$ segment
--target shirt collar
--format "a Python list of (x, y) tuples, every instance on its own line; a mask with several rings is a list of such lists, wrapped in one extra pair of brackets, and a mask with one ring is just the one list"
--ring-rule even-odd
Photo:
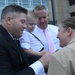
[[(41, 32), (45, 31), (37, 26), (37, 29)], [(46, 29), (48, 30), (48, 26)]]
[(10, 36), (11, 36), (13, 40), (18, 40), (18, 38), (14, 38), (10, 32), (8, 32)]

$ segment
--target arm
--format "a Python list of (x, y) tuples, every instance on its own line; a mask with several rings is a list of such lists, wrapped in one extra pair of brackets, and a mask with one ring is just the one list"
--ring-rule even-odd
[[(13, 65), (12, 64), (13, 62), (10, 62), (10, 60), (9, 59), (10, 57), (8, 57), (9, 55), (8, 55), (7, 50), (5, 50), (4, 49), (0, 47), (0, 75), (35, 75), (36, 73), (37, 75), (40, 73), (40, 71), (43, 71), (43, 67), (47, 68), (48, 67), (48, 62), (50, 61), (47, 58), (49, 58), (49, 55), (47, 54), (44, 55), (42, 58), (40, 58), (38, 62), (35, 62), (34, 64), (32, 64), (33, 65), (27, 68), (24, 68), (19, 70), (18, 69), (14, 70), (14, 68), (17, 68), (15, 67), (13, 68)], [(37, 63), (39, 66), (36, 66)], [(15, 64), (15, 61), (14, 61)], [(36, 68), (36, 71), (35, 68)], [(17, 60), (17, 59), (16, 59)], [(35, 65), (35, 66), (34, 65)], [(36, 67), (35, 66), (36, 66)], [(39, 71), (40, 70), (40, 71)]]
[[(10, 57), (9, 56), (10, 56), (10, 54), (8, 55), (8, 53), (7, 50), (5, 48), (3, 48), (0, 46), (0, 75), (35, 75), (35, 74), (32, 68), (30, 67), (24, 69), (26, 69), (20, 70), (19, 71), (18, 70), (16, 71), (14, 69), (12, 64), (13, 62), (11, 62), (11, 60), (9, 59)], [(15, 62), (15, 61), (14, 61)]]
[(31, 49), (23, 49), (25, 53), (35, 56), (42, 56), (49, 51), (45, 50), (44, 50), (40, 52), (35, 51)]
[(51, 56), (49, 66), (48, 71), (48, 75), (70, 75), (68, 73), (63, 66), (65, 64), (62, 65), (55, 57)]

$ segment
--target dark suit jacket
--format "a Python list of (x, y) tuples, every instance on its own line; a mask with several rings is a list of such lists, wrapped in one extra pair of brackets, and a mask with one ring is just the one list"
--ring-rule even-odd
[(34, 62), (30, 62), (29, 58), (27, 56), (19, 46), (17, 47), (12, 38), (6, 30), (0, 25), (0, 75), (35, 75), (35, 74), (32, 68), (28, 67), (31, 63), (32, 63)]

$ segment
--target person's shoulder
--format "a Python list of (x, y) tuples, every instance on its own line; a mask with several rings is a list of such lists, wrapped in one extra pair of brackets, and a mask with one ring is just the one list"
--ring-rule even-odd
[(28, 36), (32, 36), (31, 33), (25, 30), (24, 29), (22, 36), (26, 36), (24, 37)]
[(32, 33), (36, 34), (40, 33), (38, 32), (43, 30), (37, 26), (36, 26), (32, 32)]
[(58, 26), (52, 25), (50, 24), (49, 23), (47, 28), (49, 28), (47, 29), (54, 32), (58, 32)]
[(31, 34), (26, 30), (25, 31), (24, 29), (23, 34)]
[(50, 24), (48, 24), (48, 27), (53, 28), (58, 28), (58, 26)]

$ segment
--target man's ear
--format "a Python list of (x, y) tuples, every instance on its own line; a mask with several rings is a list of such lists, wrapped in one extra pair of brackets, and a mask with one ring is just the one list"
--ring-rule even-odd
[(6, 22), (9, 26), (11, 23), (11, 21), (10, 23), (11, 19), (12, 18), (8, 17), (6, 18)]
[(71, 27), (70, 27), (68, 28), (67, 29), (67, 36), (71, 36), (72, 32), (73, 31)]

